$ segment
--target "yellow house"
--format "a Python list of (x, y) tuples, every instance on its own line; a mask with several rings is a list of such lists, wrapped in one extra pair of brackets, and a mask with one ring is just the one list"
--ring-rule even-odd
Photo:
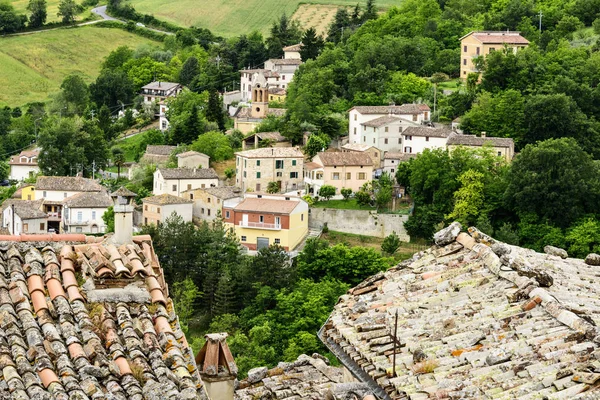
[(35, 198), (35, 185), (26, 185), (19, 189), (21, 192), (21, 199), (24, 200), (34, 200)]
[(365, 183), (372, 181), (373, 175), (373, 162), (370, 156), (365, 152), (321, 152), (316, 155), (311, 162), (305, 164), (304, 173), (304, 181), (306, 188), (306, 192), (316, 196), (323, 185), (335, 186), (337, 196), (342, 188), (347, 188), (356, 193)]
[(282, 88), (275, 87), (273, 88), (269, 88), (268, 92), (269, 102), (274, 102), (272, 101), (284, 103), (285, 101), (287, 92), (286, 89)]
[(515, 52), (528, 46), (529, 41), (520, 35), (520, 32), (508, 31), (474, 31), (460, 38), (461, 44), (461, 55), (460, 78), (466, 80), (470, 73), (479, 73), (474, 64), (473, 59), (480, 56), (485, 57), (492, 52), (497, 50), (501, 50), (505, 47)]
[(227, 227), (232, 229), (242, 244), (250, 250), (256, 250), (273, 245), (279, 245), (287, 251), (291, 251), (299, 245), (308, 233), (308, 204), (299, 197), (280, 195), (273, 195), (252, 193), (246, 194), (243, 200), (237, 199), (226, 200), (223, 205), (223, 219)]

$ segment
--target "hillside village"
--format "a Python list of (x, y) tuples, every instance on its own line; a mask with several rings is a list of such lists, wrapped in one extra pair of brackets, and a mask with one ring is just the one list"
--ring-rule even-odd
[[(184, 26), (135, 10), (145, 3), (111, 0), (105, 5), (60, 0), (60, 22), (47, 22), (47, 2), (31, 0), (26, 13), (12, 3), (0, 4), (0, 45), (27, 33), (39, 37), (59, 31), (121, 30), (151, 41), (137, 47), (115, 46), (105, 55), (97, 72), (63, 74), (55, 92), (30, 104), (10, 103), (0, 110), (0, 276), (0, 399), (400, 400), (451, 399), (600, 399), (600, 343), (597, 269), (600, 264), (600, 108), (596, 107), (600, 86), (600, 3), (586, 0), (534, 3), (523, 0), (485, 4), (427, 1), (336, 3), (327, 29), (305, 26), (287, 15), (274, 16), (268, 35), (259, 30), (222, 38), (203, 26)], [(86, 9), (93, 14), (87, 22), (79, 21)]]

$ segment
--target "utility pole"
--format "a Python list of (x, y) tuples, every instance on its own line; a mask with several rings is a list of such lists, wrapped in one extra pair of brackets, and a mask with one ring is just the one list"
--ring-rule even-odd
[[(433, 113), (435, 117), (436, 114), (436, 110), (437, 96), (437, 83), (434, 83), (434, 109)], [(432, 120), (433, 123), (433, 118), (431, 118)]]
[(542, 27), (542, 20), (543, 14), (541, 10), (540, 9), (539, 16), (539, 31), (541, 35)]
[(93, 180), (94, 178), (95, 180), (95, 171), (96, 167), (95, 164), (95, 160), (93, 160), (92, 167)]
[(91, 115), (92, 122), (94, 121), (95, 111), (96, 110), (92, 110), (90, 111)]
[(217, 68), (220, 69), (220, 62), (222, 58), (218, 55), (217, 56), (215, 59), (217, 63)]

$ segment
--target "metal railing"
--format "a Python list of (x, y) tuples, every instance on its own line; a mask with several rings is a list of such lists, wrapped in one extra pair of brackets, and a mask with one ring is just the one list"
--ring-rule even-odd
[(247, 228), (266, 229), (277, 230), (281, 230), (281, 224), (264, 223), (256, 222), (241, 221), (239, 226)]

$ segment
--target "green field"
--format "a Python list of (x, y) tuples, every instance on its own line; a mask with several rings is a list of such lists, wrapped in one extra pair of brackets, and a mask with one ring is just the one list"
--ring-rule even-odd
[[(209, 29), (216, 34), (226, 36), (233, 36), (257, 30), (267, 34), (273, 21), (284, 13), (289, 16), (295, 13), (300, 4), (324, 4), (354, 6), (358, 0), (199, 0), (174, 0), (170, 1), (160, 0), (131, 0), (130, 3), (140, 12), (153, 15), (159, 19), (186, 27), (195, 26)], [(381, 0), (376, 2), (377, 7), (386, 8), (399, 4), (401, 0)], [(324, 14), (316, 18), (328, 18)], [(365, 0), (360, 0), (361, 4), (365, 5)], [(335, 7), (330, 12), (335, 13)]]
[(18, 106), (29, 102), (47, 100), (50, 94), (58, 91), (61, 83), (65, 76), (74, 72), (81, 73), (88, 82), (93, 81), (99, 72), (102, 60), (113, 50), (122, 45), (134, 48), (143, 43), (157, 43), (122, 30), (87, 26), (78, 28), (62, 29), (35, 34), (0, 38), (0, 85), (3, 89), (0, 93), (0, 105)]
[[(61, 17), (57, 16), (58, 10), (58, 6), (61, 0), (46, 0), (47, 6), (47, 23), (52, 22), (59, 22), (61, 19)], [(9, 0), (8, 2), (13, 5), (17, 12), (25, 14), (29, 17), (29, 11), (27, 11), (27, 6), (30, 0)], [(90, 9), (88, 9), (76, 16), (76, 20), (80, 21), (87, 17), (91, 15)], [(76, 1), (79, 3), (81, 1)]]

